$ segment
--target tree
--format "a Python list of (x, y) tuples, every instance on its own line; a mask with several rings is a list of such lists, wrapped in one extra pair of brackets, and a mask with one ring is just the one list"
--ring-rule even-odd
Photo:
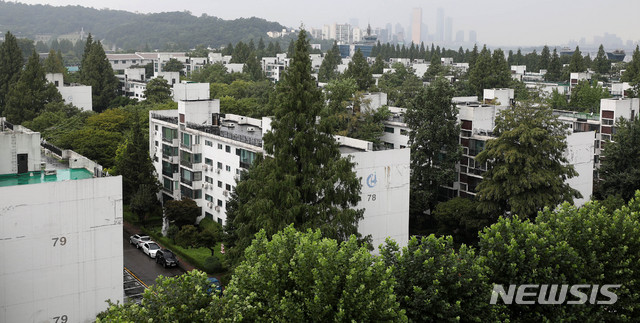
[(151, 79), (147, 84), (144, 94), (147, 102), (154, 103), (161, 103), (170, 101), (172, 99), (171, 92), (171, 88), (167, 81), (162, 76), (157, 78)]
[(529, 102), (525, 102), (501, 112), (496, 120), (494, 134), (498, 137), (487, 141), (485, 149), (478, 154), (474, 160), (481, 165), (486, 164), (487, 171), (483, 174), (483, 179), (477, 188), (477, 198), (480, 204), (478, 208), (486, 214), (501, 215), (507, 212), (519, 215), (524, 218), (531, 218), (546, 206), (554, 207), (564, 201), (572, 201), (573, 197), (580, 197), (579, 193), (564, 182), (577, 174), (572, 165), (568, 165), (564, 152), (566, 148), (566, 126), (553, 115), (551, 109), (545, 106), (535, 107)]
[(372, 255), (366, 248), (359, 246), (355, 235), (340, 244), (337, 240), (323, 238), (323, 234), (318, 230), (304, 233), (298, 232), (291, 225), (270, 238), (265, 230), (261, 230), (245, 253), (245, 260), (235, 270), (234, 275), (218, 305), (211, 313), (220, 315), (211, 321), (234, 321), (238, 320), (255, 321), (291, 321), (310, 322), (355, 321), (368, 322), (393, 321), (403, 322), (407, 319), (400, 307), (393, 292), (395, 283), (390, 271), (380, 259)]
[(151, 287), (145, 290), (141, 304), (137, 304), (133, 302), (122, 304), (114, 304), (109, 301), (109, 308), (104, 312), (98, 315), (97, 322), (140, 322), (144, 321), (165, 322), (211, 322), (208, 318), (210, 306), (214, 296), (209, 292), (211, 285), (206, 274), (196, 269), (174, 277), (167, 277), (159, 276)]
[(547, 72), (544, 76), (545, 80), (550, 81), (559, 81), (561, 80), (562, 70), (562, 63), (561, 65), (560, 59), (555, 48), (554, 49), (554, 50), (548, 66)]
[(438, 54), (432, 54), (431, 56), (431, 60), (428, 68), (424, 75), (423, 79), (428, 80), (432, 80), (442, 72), (443, 72), (443, 67), (441, 64), (441, 60)]
[(405, 116), (405, 121), (410, 129), (408, 143), (411, 149), (411, 198), (410, 213), (412, 221), (424, 221), (426, 211), (432, 210), (435, 206), (441, 186), (451, 183), (454, 179), (456, 162), (460, 159), (462, 152), (458, 137), (460, 129), (457, 123), (457, 107), (452, 103), (453, 89), (447, 80), (443, 78), (438, 78), (428, 87), (421, 90), (408, 106)]
[(565, 109), (569, 106), (569, 102), (567, 100), (566, 95), (562, 94), (559, 93), (558, 89), (554, 88), (552, 92), (548, 98), (547, 97), (546, 103), (550, 108), (555, 109)]
[(595, 81), (591, 84), (586, 80), (581, 80), (574, 88), (571, 92), (570, 101), (570, 106), (578, 109), (583, 112), (598, 113), (600, 108), (600, 103), (601, 99), (610, 97), (608, 89), (602, 87)]
[(433, 217), (437, 224), (437, 234), (442, 235), (451, 235), (456, 243), (477, 244), (478, 238), (478, 232), (493, 223), (492, 219), (483, 214), (477, 210), (477, 203), (473, 199), (458, 197), (446, 201), (438, 203), (433, 212)]
[(493, 51), (492, 58), (490, 80), (489, 84), (490, 88), (502, 88), (509, 87), (512, 80), (510, 68), (507, 62), (501, 49), (497, 49)]
[(640, 165), (638, 162), (640, 158), (640, 118), (636, 116), (633, 120), (629, 120), (621, 118), (615, 123), (616, 131), (613, 135), (613, 141), (607, 142), (602, 155), (601, 164), (599, 175), (601, 179), (597, 186), (597, 192), (603, 199), (609, 196), (620, 195), (625, 201), (629, 201), (633, 197), (633, 193), (640, 188)]
[(592, 67), (597, 73), (602, 74), (607, 74), (610, 72), (611, 68), (611, 63), (609, 59), (607, 57), (602, 44), (599, 47), (598, 52), (595, 59), (594, 58)]
[(492, 65), (491, 54), (489, 50), (484, 46), (482, 50), (478, 55), (473, 68), (469, 72), (469, 82), (478, 97), (482, 97), (483, 90), (492, 87), (490, 81), (492, 70)]
[(259, 62), (255, 51), (252, 51), (249, 55), (243, 67), (243, 73), (247, 74), (252, 81), (259, 81), (265, 78), (260, 62)]
[(9, 31), (5, 34), (4, 41), (0, 45), (0, 115), (2, 115), (6, 104), (6, 97), (9, 92), (10, 87), (18, 81), (23, 64), (23, 59), (22, 52), (18, 46), (17, 40), (13, 34)]
[(582, 54), (579, 49), (579, 46), (576, 46), (576, 48), (574, 52), (571, 57), (571, 59), (569, 65), (569, 72), (571, 73), (578, 72), (582, 72), (586, 71), (587, 67), (584, 61), (584, 56), (583, 58)]
[(168, 72), (180, 72), (181, 75), (184, 75), (184, 64), (180, 61), (174, 58), (171, 58), (163, 65), (162, 70)]
[(94, 111), (101, 112), (107, 108), (112, 100), (117, 97), (118, 80), (117, 79), (100, 42), (93, 42), (91, 37), (88, 36), (80, 68), (79, 75), (81, 83), (92, 87), (92, 98)]
[(156, 195), (158, 190), (157, 185), (141, 184), (133, 195), (130, 200), (130, 208), (132, 212), (138, 216), (138, 219), (142, 221), (143, 226), (150, 212), (155, 208), (158, 203), (158, 200)]
[(43, 61), (44, 69), (45, 73), (59, 73), (66, 74), (67, 71), (65, 67), (60, 53), (53, 50), (50, 50), (47, 58)]
[(502, 321), (506, 318), (500, 314), (504, 310), (502, 305), (491, 305), (488, 301), (489, 292), (492, 288), (488, 277), (490, 270), (475, 254), (474, 250), (463, 245), (457, 252), (451, 237), (443, 237), (437, 238), (432, 235), (421, 239), (413, 238), (409, 240), (408, 245), (401, 250), (395, 242), (388, 240), (386, 245), (380, 250), (387, 267), (394, 267), (393, 276), (397, 281), (395, 292), (401, 308), (405, 310), (409, 320), (413, 322), (451, 322), (455, 321), (472, 322)]
[(371, 86), (375, 84), (371, 71), (370, 67), (359, 48), (356, 52), (349, 63), (347, 68), (344, 73), (344, 77), (348, 77), (353, 78), (356, 82), (360, 91), (367, 91)]
[(383, 74), (378, 83), (380, 90), (388, 94), (388, 101), (390, 105), (401, 107), (406, 107), (408, 103), (412, 100), (423, 87), (422, 81), (415, 75), (414, 70), (410, 67), (407, 68), (403, 63), (394, 63), (392, 66), (393, 71), (389, 72)]
[(342, 59), (341, 58), (339, 50), (337, 43), (334, 42), (332, 49), (328, 50), (320, 66), (318, 74), (318, 82), (328, 82), (338, 77), (337, 67), (340, 63)]
[(640, 71), (640, 47), (637, 45), (632, 55), (632, 60), (628, 63), (625, 72), (621, 76), (621, 82), (629, 82), (638, 83), (639, 79)]
[(191, 225), (195, 224), (196, 219), (201, 213), (200, 209), (195, 201), (187, 198), (183, 198), (182, 200), (169, 200), (164, 203), (164, 215), (178, 227), (182, 227), (186, 225)]
[(61, 96), (54, 84), (50, 83), (46, 80), (44, 70), (39, 60), (39, 56), (34, 50), (28, 61), (17, 82), (11, 85), (8, 93), (5, 98), (6, 102), (4, 113), (8, 120), (13, 123), (17, 124), (34, 119), (45, 107), (49, 103), (62, 100)]
[[(327, 237), (345, 241), (351, 234), (357, 234), (357, 224), (363, 215), (363, 211), (351, 209), (358, 203), (361, 184), (353, 171), (353, 163), (348, 159), (341, 157), (337, 144), (325, 125), (315, 123), (323, 105), (322, 94), (311, 74), (311, 64), (308, 53), (309, 46), (306, 37), (306, 33), (303, 29), (299, 34), (294, 57), (282, 80), (278, 83), (271, 103), (275, 116), (272, 124), (272, 131), (264, 136), (264, 150), (270, 157), (257, 159), (249, 170), (249, 175), (238, 182), (236, 189), (239, 193), (236, 199), (246, 203), (237, 203), (235, 208), (226, 211), (233, 218), (237, 239), (234, 243), (236, 249), (245, 250), (259, 228), (263, 228), (269, 237), (292, 222), (299, 229), (320, 228)], [(248, 200), (243, 194), (248, 194), (252, 197)]]
[(371, 68), (372, 75), (373, 74), (383, 74), (384, 70), (385, 67), (386, 69), (386, 64), (381, 55), (377, 55), (374, 63)]
[(197, 238), (197, 242), (196, 242), (198, 246), (208, 248), (211, 252), (211, 256), (215, 256), (214, 255), (215, 248), (217, 243), (223, 241), (223, 228), (219, 223), (215, 222), (209, 226), (201, 230)]
[(159, 189), (154, 167), (149, 155), (148, 141), (142, 127), (142, 121), (140, 116), (144, 111), (135, 111), (132, 117), (129, 136), (120, 148), (123, 152), (116, 156), (114, 173), (117, 175), (122, 175), (123, 191), (123, 195), (125, 203), (129, 202), (132, 195), (139, 190), (141, 185), (148, 185), (155, 188), (154, 193)]

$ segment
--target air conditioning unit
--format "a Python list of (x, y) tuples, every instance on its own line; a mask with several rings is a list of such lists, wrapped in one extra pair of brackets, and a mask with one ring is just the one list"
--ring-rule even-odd
[(212, 208), (213, 204), (212, 202), (208, 202), (207, 205), (209, 208)]
[(205, 183), (200, 184), (202, 185), (202, 188), (205, 188)]
[(219, 168), (217, 168), (216, 171), (217, 174), (220, 174), (221, 169)]
[(226, 198), (229, 194), (229, 191), (228, 190), (224, 190), (223, 193), (223, 194)]
[(219, 206), (215, 206), (215, 211), (220, 212), (221, 207)]

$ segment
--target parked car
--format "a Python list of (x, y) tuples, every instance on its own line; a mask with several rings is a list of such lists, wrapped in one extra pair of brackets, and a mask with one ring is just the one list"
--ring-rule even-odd
[(161, 249), (159, 245), (152, 241), (148, 241), (143, 243), (141, 248), (143, 252), (152, 258), (155, 258), (156, 256), (157, 251)]
[(136, 248), (140, 248), (144, 242), (152, 241), (150, 237), (145, 235), (135, 234), (130, 237), (130, 244), (132, 244), (136, 246)]
[(155, 256), (156, 262), (157, 263), (162, 264), (164, 268), (168, 267), (177, 266), (178, 264), (178, 260), (174, 253), (171, 251), (167, 249), (162, 249), (157, 251)]

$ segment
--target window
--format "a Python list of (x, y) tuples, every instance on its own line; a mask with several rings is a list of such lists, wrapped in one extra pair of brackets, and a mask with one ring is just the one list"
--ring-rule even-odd
[(383, 142), (385, 148), (389, 149), (393, 149), (394, 148), (394, 144), (393, 143)]
[(394, 128), (390, 127), (384, 127), (384, 132), (390, 133), (394, 133)]
[(181, 142), (183, 146), (187, 147), (191, 147), (192, 141), (192, 137), (190, 134), (183, 132), (182, 135), (182, 142)]
[(400, 129), (400, 134), (403, 135), (409, 135), (409, 134), (408, 130), (404, 129)]
[(207, 140), (205, 140), (205, 145), (208, 146), (212, 147), (213, 145), (211, 141)]
[(218, 144), (218, 149), (223, 149), (223, 145), (222, 144)]
[(157, 147), (159, 145), (158, 141), (154, 141), (154, 145)]
[(164, 156), (177, 156), (178, 154), (178, 148), (176, 147), (174, 147), (164, 144), (162, 146), (162, 152)]
[(213, 161), (210, 159), (209, 158), (205, 158), (205, 164), (211, 166), (213, 166)]
[(158, 125), (154, 125), (154, 128), (157, 132), (158, 128)]
[(185, 183), (186, 184), (191, 185), (193, 180), (193, 173), (187, 169), (181, 168), (180, 170), (181, 178), (181, 182)]
[(222, 225), (222, 219), (221, 218), (217, 218), (217, 222), (221, 225)]
[(220, 181), (218, 181), (217, 184), (219, 188), (222, 188), (222, 182)]
[(223, 201), (219, 199), (217, 201), (218, 206), (222, 207), (223, 205)]
[(228, 165), (226, 165), (226, 171), (229, 172), (231, 171), (231, 167)]
[(213, 197), (207, 194), (205, 194), (205, 200), (209, 202), (213, 202)]
[(165, 127), (163, 127), (162, 130), (162, 136), (163, 140), (171, 142), (173, 139), (177, 139), (178, 132), (177, 129), (173, 129)]
[(165, 190), (172, 191), (172, 181), (166, 178), (164, 178), (163, 181), (163, 187)]
[(231, 185), (229, 184), (225, 184), (225, 188), (227, 191), (231, 191)]
[(202, 179), (202, 172), (194, 172), (193, 175), (193, 180), (196, 181), (201, 181)]
[(220, 169), (222, 169), (222, 165), (223, 166), (221, 162), (218, 162), (217, 164), (217, 168)]
[(213, 182), (213, 179), (211, 177), (205, 176), (205, 182), (206, 182), (210, 184), (214, 183)]
[(228, 154), (229, 153), (231, 152), (231, 147), (228, 145), (226, 145), (225, 150)]
[(200, 189), (196, 190), (194, 190), (193, 193), (193, 199), (198, 199), (202, 198), (202, 190)]

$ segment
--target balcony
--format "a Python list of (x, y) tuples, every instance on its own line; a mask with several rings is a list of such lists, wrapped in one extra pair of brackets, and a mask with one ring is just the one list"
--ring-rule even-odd
[(160, 120), (174, 124), (178, 125), (178, 117), (174, 117), (164, 116), (156, 113), (152, 113), (151, 116), (154, 119)]

